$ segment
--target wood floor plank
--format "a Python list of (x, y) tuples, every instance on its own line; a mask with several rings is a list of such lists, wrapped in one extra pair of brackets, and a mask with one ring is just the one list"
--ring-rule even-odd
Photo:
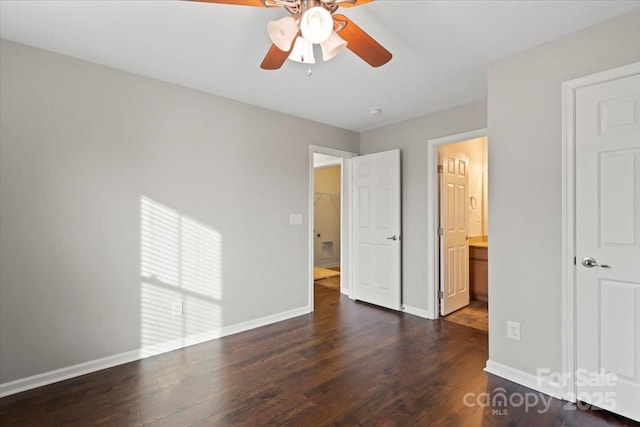
[[(548, 397), (506, 380), (483, 372), (488, 355), (486, 331), (442, 320), (432, 321), (352, 301), (327, 286), (315, 286), (315, 312), (285, 321), (0, 399), (0, 424), (16, 426), (255, 426), (259, 425), (310, 426), (324, 425), (431, 426), (519, 426), (546, 425), (571, 426), (634, 425), (631, 421), (604, 411), (584, 411), (553, 398), (548, 406), (539, 403)], [(541, 397), (536, 407), (526, 408), (510, 405), (503, 412), (478, 404), (464, 404), (467, 394), (495, 393), (502, 389), (509, 395), (533, 393)]]

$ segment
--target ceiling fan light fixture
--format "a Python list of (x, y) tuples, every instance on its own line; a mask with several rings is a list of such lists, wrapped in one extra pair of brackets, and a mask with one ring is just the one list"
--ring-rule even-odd
[(346, 48), (348, 43), (342, 38), (334, 31), (333, 31), (328, 39), (321, 44), (322, 51), (323, 55), (323, 60), (328, 61), (333, 58), (343, 50)]
[(291, 50), (291, 46), (298, 32), (298, 26), (294, 18), (290, 16), (286, 16), (276, 21), (269, 21), (267, 25), (268, 34), (271, 40), (278, 48), (284, 52), (288, 52)]
[(320, 44), (327, 40), (330, 37), (334, 27), (333, 18), (330, 12), (323, 7), (317, 6), (309, 9), (303, 14), (300, 23), (300, 27), (303, 37), (310, 42), (316, 44)]
[(289, 57), (291, 60), (302, 63), (309, 64), (314, 64), (315, 62), (314, 54), (313, 49), (313, 44), (307, 40), (303, 37), (298, 37), (295, 42), (294, 46)]

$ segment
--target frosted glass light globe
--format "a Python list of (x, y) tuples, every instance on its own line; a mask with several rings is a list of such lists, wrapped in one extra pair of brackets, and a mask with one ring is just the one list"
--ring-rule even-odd
[(314, 54), (313, 49), (313, 44), (308, 41), (303, 37), (298, 37), (296, 40), (291, 53), (288, 58), (294, 61), (303, 63), (308, 64), (314, 64), (315, 62)]
[(298, 26), (294, 18), (288, 16), (275, 21), (270, 21), (267, 26), (268, 30), (268, 34), (272, 42), (281, 50), (288, 53), (291, 49), (291, 46), (298, 32)]
[(329, 11), (328, 11), (322, 7), (314, 7), (309, 9), (304, 13), (300, 22), (300, 27), (303, 37), (308, 41), (314, 44), (319, 44), (327, 40), (331, 36), (334, 27), (333, 23), (333, 19)]

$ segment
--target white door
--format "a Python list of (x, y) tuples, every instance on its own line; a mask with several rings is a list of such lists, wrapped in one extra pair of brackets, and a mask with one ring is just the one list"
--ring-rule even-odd
[(355, 266), (354, 271), (355, 299), (396, 310), (401, 310), (401, 210), (400, 187), (400, 150), (390, 151), (360, 156), (353, 159), (353, 177), (356, 201), (355, 201), (354, 224), (355, 237), (354, 254)]
[(440, 149), (441, 157), (439, 162), (440, 189), (440, 283), (441, 296), (440, 300), (441, 314), (446, 315), (469, 304), (470, 295), (469, 290), (469, 258), (467, 204), (468, 196), (468, 160), (465, 154), (457, 151), (452, 147), (445, 145)]
[(577, 264), (576, 269), (577, 399), (640, 421), (640, 75), (625, 78), (576, 89), (576, 248)]

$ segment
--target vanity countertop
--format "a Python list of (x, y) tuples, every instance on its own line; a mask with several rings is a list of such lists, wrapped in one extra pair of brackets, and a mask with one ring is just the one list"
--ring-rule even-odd
[(472, 242), (474, 243), (469, 243), (469, 246), (484, 248), (488, 248), (488, 242)]

